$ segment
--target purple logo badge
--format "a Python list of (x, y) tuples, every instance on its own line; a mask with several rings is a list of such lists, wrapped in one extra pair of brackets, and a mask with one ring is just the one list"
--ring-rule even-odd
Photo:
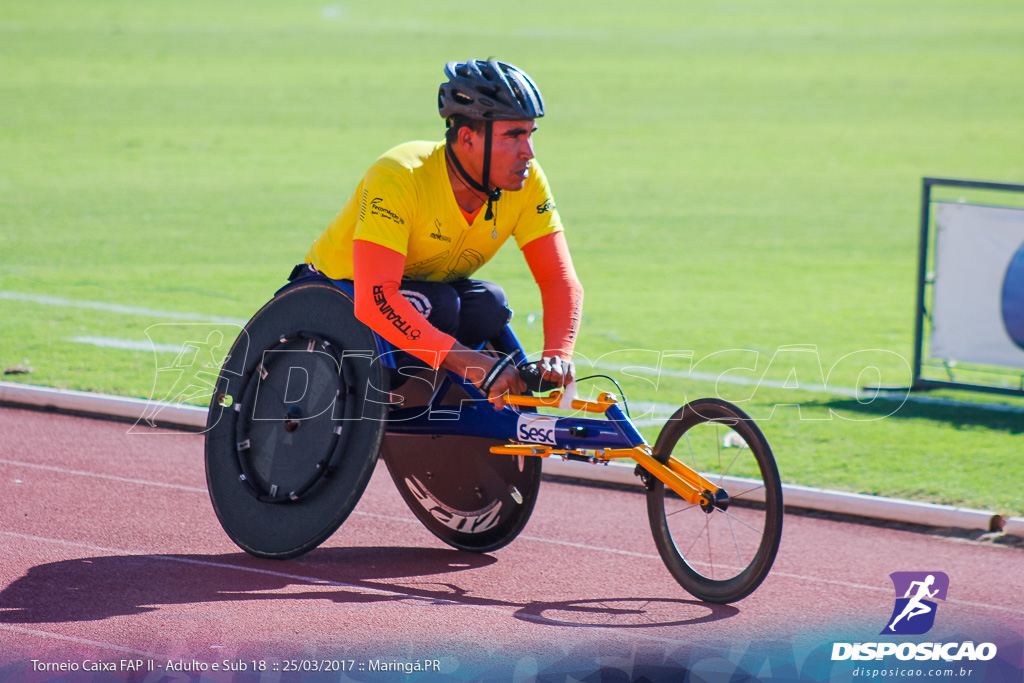
[(886, 634), (915, 635), (923, 634), (930, 630), (934, 623), (937, 607), (935, 600), (946, 600), (949, 583), (949, 578), (944, 572), (894, 572), (890, 576), (894, 586), (896, 596), (894, 609), (886, 627), (881, 633)]

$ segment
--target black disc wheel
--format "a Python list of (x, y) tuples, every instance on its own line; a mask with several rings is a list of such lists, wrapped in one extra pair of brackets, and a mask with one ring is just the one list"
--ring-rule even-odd
[(384, 430), (387, 389), (371, 332), (355, 319), (351, 297), (328, 282), (294, 285), (280, 292), (251, 319), (238, 337), (223, 366), (209, 412), (205, 449), (208, 490), (218, 519), (229, 537), (243, 550), (258, 557), (288, 559), (315, 548), (337, 530), (358, 502), (375, 467)]
[[(490, 552), (506, 545), (516, 538), (528, 522), (536, 501), (541, 480), (542, 458), (490, 453), (490, 447), (505, 445), (503, 440), (464, 436), (418, 435), (388, 433), (384, 439), (383, 457), (396, 486), (410, 509), (423, 525), (440, 540), (457, 549), (472, 552)], [(403, 397), (405, 406), (425, 405), (433, 387), (415, 379), (395, 390)], [(460, 388), (451, 384), (441, 404), (457, 408), (467, 396)], [(478, 408), (464, 407), (464, 411), (493, 409), (489, 404)], [(473, 419), (464, 413), (461, 419)]]
[(536, 457), (491, 454), (490, 446), (503, 445), (502, 441), (471, 437), (453, 436), (387, 435), (384, 451), (384, 458), (396, 486), (412, 512), (429, 531), (448, 545), (463, 551), (488, 552), (499, 549), (514, 540), (525, 526), (533, 510), (541, 479), (541, 459)]
[(736, 406), (718, 399), (701, 399), (685, 405), (670, 418), (660, 434), (654, 448), (654, 458), (665, 465), (671, 458), (702, 475), (709, 483), (700, 501), (691, 504), (652, 476), (646, 474), (648, 515), (654, 540), (665, 565), (684, 589), (701, 600), (714, 603), (730, 603), (746, 597), (761, 584), (773, 564), (781, 537), (783, 510), (782, 492), (777, 467), (768, 442), (753, 420)]

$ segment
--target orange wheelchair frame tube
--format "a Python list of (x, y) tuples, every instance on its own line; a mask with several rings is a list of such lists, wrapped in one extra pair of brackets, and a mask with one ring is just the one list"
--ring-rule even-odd
[[(631, 459), (689, 503), (696, 505), (707, 505), (712, 503), (715, 494), (720, 488), (681, 461), (670, 457), (665, 465), (654, 458), (651, 447), (645, 444), (634, 448), (604, 449), (594, 450), (591, 458), (592, 462), (605, 462), (616, 459)], [(586, 455), (585, 451), (560, 449), (545, 445), (524, 443), (513, 443), (502, 446), (497, 446), (490, 449), (492, 453), (541, 457), (573, 455), (578, 456)], [(505, 405), (542, 408), (568, 408), (569, 403), (562, 405), (563, 391), (555, 391), (546, 396), (530, 396), (508, 395), (501, 397)], [(614, 394), (603, 393), (595, 400), (573, 399), (570, 406), (573, 410), (604, 414), (610, 406), (618, 404)]]

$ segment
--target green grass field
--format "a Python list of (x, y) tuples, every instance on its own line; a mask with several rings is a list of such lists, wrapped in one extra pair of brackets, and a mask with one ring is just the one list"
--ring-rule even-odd
[[(35, 372), (4, 380), (147, 397), (163, 391), (153, 372), (174, 355), (95, 346), (75, 339), (95, 337), (174, 345), (208, 332), (204, 319), (245, 319), (266, 300), (349, 196), (365, 168), (388, 147), (408, 139), (440, 139), (443, 125), (433, 108), (444, 61), (494, 55), (525, 68), (542, 87), (550, 115), (541, 121), (535, 147), (555, 192), (587, 297), (580, 356), (601, 364), (649, 364), (663, 352), (689, 350), (707, 373), (747, 366), (739, 375), (776, 381), (760, 387), (617, 373), (630, 400), (670, 405), (718, 391), (761, 419), (787, 482), (1024, 513), (1024, 497), (1004, 484), (1024, 481), (1019, 439), (1024, 427), (1024, 401), (947, 392), (936, 396), (977, 403), (976, 407), (884, 401), (863, 405), (843, 393), (779, 388), (794, 367), (800, 386), (857, 387), (861, 359), (888, 385), (908, 382), (912, 345), (920, 180), (924, 175), (1024, 183), (1024, 5), (1015, 0), (946, 1), (880, 0), (595, 3), (533, 2), (449, 9), (413, 2), (182, 2), (6, 0), (0, 14), (0, 297), (0, 366), (29, 365)], [(505, 285), (517, 311), (516, 328), (529, 350), (539, 348), (539, 295), (513, 245), (480, 273)], [(136, 311), (83, 308), (81, 302), (116, 304)], [(801, 354), (775, 354), (793, 344), (815, 349)], [(190, 314), (193, 320), (163, 317), (151, 311)]]

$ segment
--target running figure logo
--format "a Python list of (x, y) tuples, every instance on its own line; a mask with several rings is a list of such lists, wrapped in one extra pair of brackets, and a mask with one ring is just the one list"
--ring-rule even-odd
[(890, 575), (896, 594), (894, 610), (885, 629), (880, 633), (885, 634), (916, 635), (924, 634), (933, 627), (938, 604), (933, 600), (945, 600), (948, 590), (949, 578), (944, 572), (896, 572)]

